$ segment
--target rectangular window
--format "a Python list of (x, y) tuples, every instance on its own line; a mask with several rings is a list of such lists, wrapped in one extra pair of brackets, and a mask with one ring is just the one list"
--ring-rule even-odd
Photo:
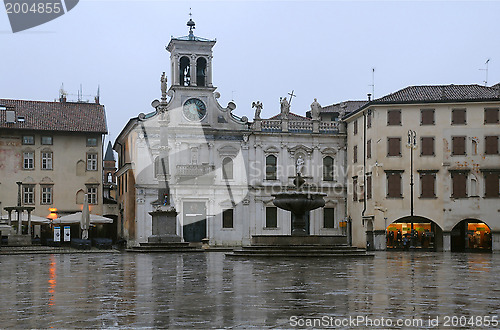
[(87, 198), (88, 204), (97, 204), (97, 187), (88, 187), (87, 190)]
[(388, 138), (388, 156), (401, 156), (401, 138), (399, 137), (396, 137), (392, 138)]
[(92, 153), (88, 153), (90, 154), (87, 154), (87, 171), (97, 171), (97, 154)]
[(357, 177), (353, 177), (353, 201), (358, 201), (358, 194), (357, 189), (358, 183), (358, 179)]
[(41, 204), (52, 204), (52, 186), (41, 186)]
[(402, 198), (402, 191), (401, 187), (402, 183), (402, 176), (400, 171), (388, 171), (387, 173), (386, 171), (387, 183), (387, 198)]
[(42, 152), (41, 155), (41, 159), (42, 163), (41, 166), (42, 170), (51, 170), (53, 169), (52, 164), (52, 152)]
[(435, 186), (436, 176), (434, 172), (424, 172), (420, 173), (420, 185), (421, 189), (420, 194), (420, 198), (434, 198), (436, 197), (435, 190)]
[(452, 198), (466, 198), (467, 196), (467, 191), (466, 187), (467, 183), (467, 172), (451, 172), (452, 186)]
[(33, 205), (34, 203), (34, 185), (25, 185), (22, 187), (23, 191), (23, 203), (26, 205)]
[(323, 211), (323, 227), (326, 228), (335, 228), (334, 213), (335, 209), (333, 208), (324, 208)]
[(484, 123), (487, 124), (498, 124), (499, 122), (499, 109), (497, 108), (486, 108), (484, 111)]
[(435, 114), (435, 110), (433, 109), (421, 109), (421, 120), (420, 124), (423, 126), (424, 125), (433, 125), (435, 124), (435, 120), (434, 118)]
[(433, 156), (435, 155), (434, 146), (434, 137), (421, 137), (421, 151), (420, 155), (423, 156)]
[(367, 200), (371, 199), (372, 197), (372, 177), (371, 175), (367, 175), (366, 180), (366, 196)]
[(277, 178), (277, 157), (273, 155), (268, 155), (266, 158), (266, 180), (276, 180)]
[(25, 145), (33, 145), (34, 143), (34, 136), (23, 136), (22, 144)]
[(500, 172), (495, 172), (489, 171), (484, 173), (485, 193), (484, 197), (487, 198), (498, 198), (499, 196), (499, 190)]
[(24, 152), (23, 155), (23, 169), (28, 170), (34, 169), (34, 152)]
[(223, 211), (223, 216), (222, 214), (223, 219), (222, 224), (222, 228), (233, 228), (233, 209), (228, 209)]
[(97, 138), (87, 138), (87, 140), (86, 144), (88, 147), (92, 147), (97, 146)]
[(498, 154), (498, 136), (486, 136), (485, 139), (485, 154), (489, 155)]
[(266, 207), (266, 225), (265, 223), (266, 228), (277, 228), (277, 208), (275, 207)]
[(327, 155), (324, 159), (323, 157), (323, 180), (326, 181), (333, 181), (334, 179), (334, 161), (332, 157), (328, 156)]
[(457, 137), (452, 137), (452, 155), (465, 155), (466, 153), (465, 145), (466, 139), (466, 137), (464, 136), (455, 136)]
[(356, 135), (357, 135), (358, 131), (358, 120), (355, 120), (353, 123), (353, 134)]
[(353, 147), (353, 163), (357, 163), (358, 159), (358, 154), (357, 156), (358, 152), (357, 145)]
[(388, 110), (387, 113), (387, 125), (390, 126), (401, 126), (402, 122), (401, 117), (401, 110)]
[(44, 145), (52, 145), (53, 143), (52, 136), (42, 136), (41, 139), (41, 144)]
[(366, 152), (367, 159), (370, 159), (371, 157), (371, 141), (373, 140), (369, 139), (367, 142), (366, 149), (367, 147)]
[(454, 125), (465, 125), (466, 123), (466, 109), (453, 109), (452, 112), (452, 117), (451, 124)]

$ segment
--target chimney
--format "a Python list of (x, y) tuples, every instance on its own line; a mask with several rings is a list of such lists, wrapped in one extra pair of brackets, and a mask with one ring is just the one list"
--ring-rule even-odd
[(94, 100), (95, 98), (95, 104), (100, 104), (99, 101), (99, 96), (95, 96)]
[(62, 103), (66, 103), (67, 99), (65, 94), (62, 94), (60, 97), (59, 101)]
[(369, 93), (367, 95), (369, 103), (371, 100), (371, 95), (373, 94)]

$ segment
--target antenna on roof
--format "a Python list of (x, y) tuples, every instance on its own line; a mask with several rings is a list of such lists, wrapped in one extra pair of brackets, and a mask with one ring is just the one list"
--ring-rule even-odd
[(372, 84), (368, 86), (371, 86), (372, 88), (372, 92), (371, 94), (374, 100), (375, 97), (374, 90), (375, 83), (374, 80), (375, 72), (375, 68), (372, 68)]
[(487, 86), (488, 74), (488, 66), (490, 59), (488, 58), (485, 63), (485, 69), (480, 69), (478, 70), (485, 71), (485, 80), (483, 81), (485, 85), (486, 86)]
[(98, 85), (97, 94), (95, 98), (95, 103), (98, 104), (99, 104), (100, 98), (100, 85)]

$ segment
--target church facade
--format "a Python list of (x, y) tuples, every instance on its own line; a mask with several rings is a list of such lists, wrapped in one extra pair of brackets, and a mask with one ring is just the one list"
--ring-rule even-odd
[(113, 148), (118, 152), (117, 189), (119, 208), (118, 235), (128, 241), (130, 247), (147, 241), (152, 234), (152, 219), (150, 213), (159, 205), (171, 205), (177, 212), (177, 234), (188, 242), (198, 242), (208, 238), (209, 244), (233, 246), (250, 244), (251, 235), (289, 235), (291, 231), (291, 212), (278, 209), (272, 203), (274, 193), (293, 188), (293, 178), (298, 172), (305, 178), (308, 189), (327, 192), (325, 208), (310, 211), (307, 228), (312, 235), (345, 235), (346, 199), (346, 182), (343, 169), (346, 164), (346, 134), (337, 120), (321, 120), (321, 106), (315, 100), (311, 106), (311, 115), (304, 117), (290, 112), (290, 102), (284, 97), (277, 115), (268, 119), (260, 118), (262, 103), (254, 101), (255, 117), (252, 122), (234, 113), (236, 106), (232, 101), (224, 107), (217, 102), (220, 96), (212, 82), (212, 51), (215, 41), (197, 37), (191, 32), (195, 22), (191, 22), (189, 36), (171, 39), (166, 49), (170, 52), (171, 75), (169, 87), (165, 73), (161, 78), (161, 99), (152, 102), (154, 111), (131, 118), (116, 140)]

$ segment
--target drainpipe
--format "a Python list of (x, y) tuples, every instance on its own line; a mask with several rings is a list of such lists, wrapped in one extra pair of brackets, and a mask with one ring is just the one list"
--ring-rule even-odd
[[(366, 188), (366, 144), (366, 131), (367, 129), (366, 124), (367, 118), (366, 120), (367, 111), (363, 111), (363, 179), (364, 187), (363, 192), (364, 194), (363, 199), (363, 203), (362, 220), (365, 215), (366, 210), (367, 206), (366, 199), (367, 195)], [(371, 95), (372, 94), (368, 93), (368, 102), (372, 101), (371, 100)]]

